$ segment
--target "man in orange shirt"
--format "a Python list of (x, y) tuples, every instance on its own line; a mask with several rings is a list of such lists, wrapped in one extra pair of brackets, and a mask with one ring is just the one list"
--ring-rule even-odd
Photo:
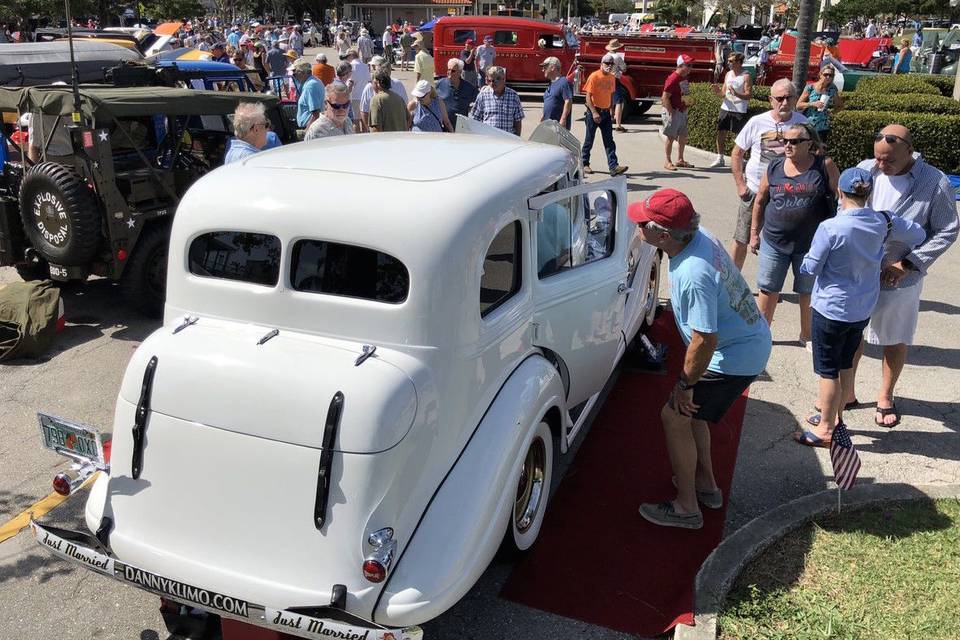
[(586, 133), (582, 149), (583, 171), (585, 175), (593, 173), (590, 163), (590, 156), (597, 129), (600, 130), (611, 176), (619, 175), (627, 171), (628, 167), (619, 165), (616, 154), (616, 147), (613, 137), (613, 130), (611, 110), (613, 95), (616, 89), (616, 82), (614, 74), (615, 56), (607, 52), (602, 58), (600, 70), (593, 72), (581, 88), (586, 97), (587, 112), (586, 117)]
[(330, 84), (336, 79), (336, 71), (333, 66), (328, 64), (326, 54), (320, 53), (315, 57), (316, 62), (312, 66), (312, 75), (320, 81), (325, 86)]

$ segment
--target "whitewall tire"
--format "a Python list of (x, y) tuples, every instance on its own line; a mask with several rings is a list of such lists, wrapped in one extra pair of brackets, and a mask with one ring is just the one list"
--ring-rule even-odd
[(643, 325), (647, 327), (651, 326), (655, 318), (659, 300), (660, 283), (661, 279), (662, 256), (658, 251), (652, 263), (648, 278), (646, 292), (646, 297), (644, 303), (644, 316)]
[(539, 534), (547, 504), (551, 485), (553, 462), (553, 442), (550, 426), (542, 420), (537, 426), (532, 439), (520, 464), (520, 471), (517, 482), (515, 496), (510, 514), (510, 529), (507, 536), (514, 549), (524, 552), (533, 545)]

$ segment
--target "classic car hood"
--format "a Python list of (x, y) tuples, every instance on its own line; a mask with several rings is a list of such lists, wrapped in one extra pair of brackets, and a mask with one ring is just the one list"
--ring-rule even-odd
[(129, 365), (120, 392), (121, 398), (135, 405), (140, 399), (144, 372), (151, 357), (158, 357), (149, 402), (153, 412), (229, 431), (314, 448), (321, 447), (327, 413), (332, 398), (339, 391), (345, 396), (334, 449), (348, 453), (374, 453), (394, 447), (410, 429), (417, 411), (417, 393), (411, 378), (392, 361), (389, 350), (382, 348), (359, 365), (355, 364), (363, 349), (360, 344), (283, 331), (259, 344), (272, 328), (203, 318), (175, 334), (171, 325), (157, 330), (139, 347)]

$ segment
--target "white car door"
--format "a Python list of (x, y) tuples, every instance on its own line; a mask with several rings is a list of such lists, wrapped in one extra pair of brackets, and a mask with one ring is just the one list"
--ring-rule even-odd
[(555, 355), (567, 386), (568, 408), (580, 404), (602, 389), (615, 364), (622, 338), (625, 298), (629, 292), (625, 251), (631, 229), (621, 230), (626, 204), (626, 182), (621, 178), (580, 185), (540, 195), (529, 200), (534, 231), (532, 235), (533, 277), (533, 342)]

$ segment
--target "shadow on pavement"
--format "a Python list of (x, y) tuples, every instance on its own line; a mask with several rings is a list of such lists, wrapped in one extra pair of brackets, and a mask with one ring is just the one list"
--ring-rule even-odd
[(59, 354), (109, 334), (110, 339), (139, 342), (161, 325), (160, 320), (146, 318), (128, 305), (122, 300), (117, 283), (108, 279), (96, 278), (83, 283), (70, 283), (60, 288), (61, 296), (64, 306), (65, 328), (56, 338), (51, 349), (45, 354), (37, 358), (24, 358), (6, 361), (4, 365), (17, 366), (32, 366), (45, 363)]
[(20, 557), (13, 563), (0, 566), (0, 584), (17, 579), (21, 579), (28, 576), (32, 579), (36, 579), (39, 583), (45, 583), (58, 576), (73, 574), (77, 568), (71, 563), (56, 557), (52, 554), (37, 548), (37, 550)]

